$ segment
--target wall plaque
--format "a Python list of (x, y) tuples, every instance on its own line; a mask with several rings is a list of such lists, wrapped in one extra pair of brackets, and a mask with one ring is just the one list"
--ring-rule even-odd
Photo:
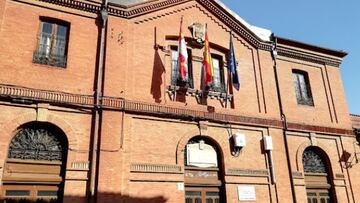
[(217, 167), (217, 154), (214, 148), (210, 145), (203, 143), (205, 142), (199, 142), (201, 143), (189, 144), (188, 144), (186, 148), (187, 152), (187, 165), (190, 166), (194, 166), (202, 168), (213, 167)]
[(238, 195), (239, 201), (256, 201), (256, 195), (255, 186), (238, 186)]

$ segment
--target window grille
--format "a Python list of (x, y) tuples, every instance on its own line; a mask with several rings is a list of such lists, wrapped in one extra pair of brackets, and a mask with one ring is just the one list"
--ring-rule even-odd
[(177, 49), (177, 47), (172, 47), (171, 50), (172, 65), (171, 80), (171, 84), (175, 86), (179, 86), (191, 88), (194, 88), (193, 82), (192, 69), (192, 62), (191, 57), (192, 59), (191, 50), (188, 49), (188, 60), (187, 62), (188, 66), (186, 71), (186, 75), (187, 81), (182, 81), (180, 78), (179, 68), (178, 59), (179, 55)]
[(315, 151), (311, 150), (305, 150), (302, 157), (302, 160), (304, 168), (304, 172), (307, 173), (327, 173), (325, 164), (323, 160)]
[(293, 71), (293, 78), (295, 90), (297, 101), (298, 104), (312, 106), (314, 105), (310, 87), (309, 79), (307, 73), (298, 71)]
[(221, 58), (222, 57), (214, 56), (213, 55), (212, 59), (214, 75), (214, 80), (210, 88), (210, 90), (218, 92), (226, 92), (225, 83), (224, 85), (223, 68), (223, 62)]
[(62, 161), (63, 157), (63, 146), (61, 141), (57, 135), (53, 132), (48, 129), (40, 127), (35, 126), (32, 126), (21, 129), (11, 141), (8, 154), (8, 158), (16, 159), (31, 160), (59, 161)]

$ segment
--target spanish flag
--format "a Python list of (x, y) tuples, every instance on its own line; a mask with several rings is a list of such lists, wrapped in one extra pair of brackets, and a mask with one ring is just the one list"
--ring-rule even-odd
[(178, 56), (178, 67), (180, 75), (180, 79), (183, 81), (187, 81), (188, 80), (187, 75), (188, 65), (187, 60), (188, 62), (188, 56), (186, 44), (185, 39), (183, 32), (182, 26), (183, 22), (183, 17), (181, 18), (180, 29), (179, 37)]
[(205, 36), (205, 40), (204, 55), (203, 64), (205, 71), (205, 86), (210, 86), (213, 82), (214, 78), (214, 74), (212, 60), (209, 43), (207, 28), (207, 24), (206, 27)]

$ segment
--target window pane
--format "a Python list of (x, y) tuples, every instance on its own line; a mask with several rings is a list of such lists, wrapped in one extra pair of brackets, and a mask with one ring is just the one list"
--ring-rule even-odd
[(51, 23), (43, 22), (42, 25), (42, 33), (44, 33), (51, 34), (52, 32), (52, 24)]
[(299, 81), (301, 90), (301, 96), (303, 100), (308, 101), (309, 99), (309, 97), (307, 85), (305, 78), (306, 77), (302, 74), (298, 74)]
[(220, 65), (220, 60), (215, 58), (212, 59), (213, 64), (214, 76), (214, 86), (217, 87), (221, 87), (221, 80)]
[(65, 52), (67, 41), (67, 27), (61, 25), (57, 25), (57, 33), (55, 38), (54, 39), (55, 43), (54, 41), (53, 55), (57, 57), (60, 57), (65, 56)]
[(206, 192), (206, 196), (213, 196), (218, 197), (219, 196), (219, 192)]
[(179, 75), (178, 62), (178, 51), (174, 50), (172, 50), (172, 85), (176, 85), (177, 84), (177, 80)]
[(47, 196), (50, 197), (48, 196), (53, 197), (57, 197), (57, 191), (49, 191), (43, 190), (45, 191), (39, 191), (37, 192), (37, 196)]
[(201, 192), (199, 191), (187, 191), (186, 194), (186, 196), (201, 196)]
[(211, 199), (206, 199), (206, 203), (213, 203), (213, 200)]
[(61, 25), (57, 25), (57, 37), (59, 37), (66, 38), (67, 36), (67, 29), (69, 29), (65, 26)]
[(301, 100), (301, 95), (299, 81), (298, 75), (297, 73), (293, 73), (293, 77), (295, 90), (297, 101)]
[(195, 201), (195, 203), (202, 203), (202, 202), (201, 198), (196, 198)]
[(39, 53), (45, 57), (49, 57), (51, 48), (51, 34), (45, 33), (41, 33), (39, 41), (39, 47), (38, 49)]
[(193, 203), (192, 198), (186, 198), (186, 203)]
[(40, 34), (39, 45), (38, 50), (40, 54), (44, 57), (48, 58), (50, 54), (51, 46), (52, 30), (53, 24), (45, 22), (43, 22), (42, 25), (42, 31)]

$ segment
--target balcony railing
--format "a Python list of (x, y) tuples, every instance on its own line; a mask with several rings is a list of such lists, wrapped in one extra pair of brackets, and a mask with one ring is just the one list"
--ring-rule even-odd
[(66, 63), (67, 59), (66, 56), (60, 56), (49, 54), (45, 54), (47, 53), (35, 51), (33, 55), (33, 63), (35, 63), (47, 65), (60, 67), (64, 68), (66, 67)]

